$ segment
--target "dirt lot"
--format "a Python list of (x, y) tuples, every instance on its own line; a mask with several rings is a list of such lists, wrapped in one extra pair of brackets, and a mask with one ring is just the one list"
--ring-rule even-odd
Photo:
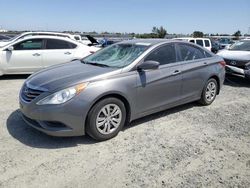
[(128, 126), (115, 138), (105, 142), (97, 143), (88, 137), (60, 138), (50, 137), (27, 126), (20, 117), (18, 109), (18, 92), (26, 76), (9, 76), (0, 78), (0, 187), (111, 187), (250, 187), (250, 82), (237, 78), (231, 78), (225, 84), (221, 93), (213, 104), (207, 107), (200, 106), (195, 103), (185, 105), (140, 119)]

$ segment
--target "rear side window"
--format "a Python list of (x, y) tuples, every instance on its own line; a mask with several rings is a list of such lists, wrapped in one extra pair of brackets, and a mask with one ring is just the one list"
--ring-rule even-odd
[(178, 44), (179, 48), (180, 55), (181, 61), (187, 61), (192, 60), (201, 59), (206, 57), (204, 51), (200, 49), (190, 45), (182, 44)]
[(188, 41), (194, 43), (196, 42), (193, 40)]
[(47, 39), (46, 45), (46, 49), (71, 49), (76, 48), (77, 45), (63, 40), (53, 39)]
[(76, 40), (80, 40), (81, 39), (77, 36), (74, 36), (75, 41)]
[(150, 61), (148, 60), (156, 61), (160, 63), (160, 65), (163, 65), (176, 62), (176, 56), (175, 45), (173, 44), (168, 44), (161, 47), (160, 47), (149, 54), (144, 61)]
[(204, 40), (205, 44), (205, 47), (210, 47), (210, 44), (208, 40)]
[(200, 39), (196, 40), (196, 44), (197, 44), (203, 47), (204, 46), (203, 41), (204, 40), (198, 40)]
[(41, 39), (30, 39), (32, 40), (27, 40), (19, 43), (13, 46), (14, 48), (14, 50), (38, 50), (42, 49), (43, 44), (43, 40)]

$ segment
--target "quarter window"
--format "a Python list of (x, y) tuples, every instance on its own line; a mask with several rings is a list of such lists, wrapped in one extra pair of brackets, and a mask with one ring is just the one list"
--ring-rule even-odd
[(163, 46), (157, 49), (151, 53), (146, 57), (145, 61), (150, 61), (148, 60), (156, 61), (160, 63), (160, 65), (163, 65), (171, 63), (176, 62), (176, 58), (175, 45), (173, 44), (169, 44), (164, 46)]
[(38, 50), (42, 49), (43, 44), (43, 40), (41, 39), (30, 39), (32, 40), (27, 40), (19, 43), (13, 46), (14, 48), (14, 50)]
[(71, 49), (76, 48), (77, 45), (74, 44), (63, 40), (51, 39), (47, 39), (46, 45), (46, 49)]
[(204, 40), (198, 40), (200, 39), (196, 40), (196, 44), (197, 44), (203, 47), (204, 46), (203, 41)]
[(186, 61), (198, 59), (205, 58), (205, 54), (204, 51), (195, 47), (190, 45), (180, 44), (179, 43), (179, 48), (181, 59), (182, 61)]
[(210, 47), (209, 41), (208, 40), (204, 40), (205, 42), (205, 47)]

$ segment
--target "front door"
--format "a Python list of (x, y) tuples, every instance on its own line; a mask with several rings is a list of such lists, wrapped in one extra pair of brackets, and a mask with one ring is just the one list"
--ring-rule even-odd
[(180, 96), (182, 79), (181, 70), (181, 64), (177, 62), (176, 52), (175, 48), (175, 44), (167, 44), (160, 47), (155, 50), (148, 55), (144, 60), (145, 61), (151, 60), (156, 61), (160, 63), (159, 69), (153, 70), (147, 70), (138, 72), (137, 83), (137, 95), (136, 106), (138, 114), (147, 114), (147, 113), (161, 110), (165, 108), (169, 105), (172, 105), (179, 100)]
[(42, 63), (42, 56), (43, 40), (41, 39), (29, 39), (31, 40), (27, 40), (20, 42), (19, 42), (13, 45), (13, 50), (7, 50), (7, 49), (3, 51), (2, 55), (4, 62), (3, 62), (5, 66), (5, 72), (8, 73), (31, 73), (43, 68)]

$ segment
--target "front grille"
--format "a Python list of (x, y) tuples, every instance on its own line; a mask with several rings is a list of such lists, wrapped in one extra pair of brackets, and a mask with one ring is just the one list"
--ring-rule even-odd
[(44, 91), (36, 89), (33, 89), (29, 87), (26, 85), (24, 85), (22, 90), (21, 95), (22, 99), (27, 102), (31, 102), (33, 100), (37, 97), (44, 92)]
[(246, 64), (250, 61), (244, 61), (234, 60), (228, 59), (224, 59), (227, 65), (233, 66), (244, 69), (246, 68)]

